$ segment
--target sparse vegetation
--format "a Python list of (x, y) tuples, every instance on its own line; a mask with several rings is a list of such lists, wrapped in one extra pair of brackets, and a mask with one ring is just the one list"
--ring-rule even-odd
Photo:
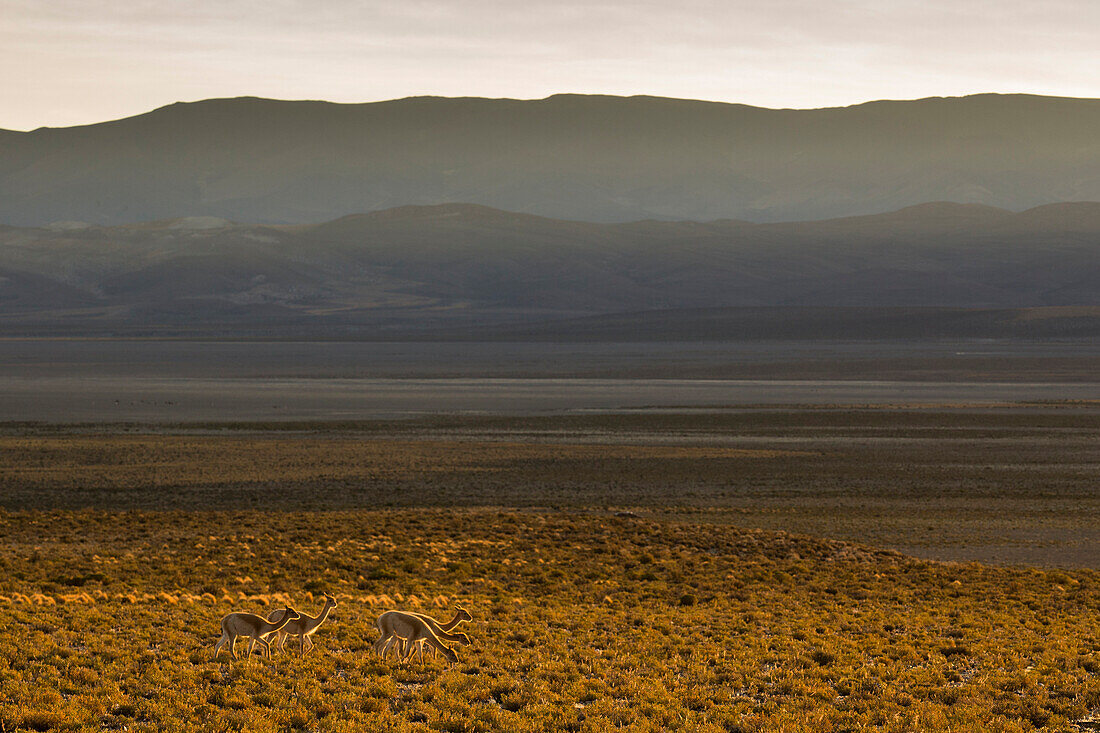
[[(1100, 412), (1090, 403), (994, 409), (869, 409), (741, 410), (724, 413), (554, 416), (550, 417), (440, 417), (411, 421), (204, 424), (169, 427), (0, 425), (0, 508), (35, 508), (320, 510), (423, 506), (598, 507), (687, 521), (781, 530), (865, 542), (933, 558), (1094, 567), (1100, 565), (1100, 499), (1096, 496), (1094, 466), (1100, 463)], [(370, 580), (383, 580), (401, 568), (376, 568)]]
[[(866, 415), (847, 429), (860, 440), (757, 441), (757, 448), (682, 440), (676, 445), (647, 444), (644, 434), (619, 433), (606, 443), (445, 437), (337, 434), (173, 435), (84, 435), (72, 430), (5, 436), (0, 480), (8, 497), (22, 495), (25, 508), (0, 510), (0, 730), (186, 730), (211, 721), (226, 730), (575, 731), (680, 729), (705, 731), (912, 730), (1004, 731), (1065, 730), (1100, 706), (1100, 572), (1084, 569), (1038, 569), (931, 562), (843, 541), (739, 526), (817, 516), (822, 523), (840, 515), (796, 506), (824, 483), (846, 479), (869, 501), (875, 471), (902, 487), (894, 504), (852, 509), (857, 493), (836, 493), (853, 518), (839, 529), (853, 532), (888, 518), (896, 537), (923, 527), (906, 519), (919, 495), (916, 484), (951, 471), (915, 460), (919, 450), (945, 449), (939, 440), (892, 444), (900, 456), (850, 447), (885, 429)], [(325, 591), (340, 600), (309, 653), (250, 660), (211, 659), (221, 617), (233, 609), (265, 614), (288, 603), (308, 615), (320, 612)], [(457, 663), (400, 664), (374, 656), (374, 618), (389, 607), (447, 617), (457, 605), (473, 613)], [(1012, 433), (1062, 445), (1046, 465), (1080, 453), (1094, 426), (1062, 423), (989, 427), (986, 463)], [(822, 467), (814, 483), (796, 484), (781, 503), (777, 488), (737, 497), (720, 476), (777, 486), (812, 464)], [(386, 490), (410, 488), (409, 503), (434, 493), (440, 506), (363, 508)], [(976, 430), (910, 415), (903, 429), (942, 433), (947, 443)], [(1044, 491), (1072, 498), (1079, 475), (1070, 467), (1044, 472)], [(974, 511), (993, 533), (989, 479), (975, 482)], [(755, 430), (814, 433), (815, 412), (799, 426), (771, 414)], [(977, 475), (973, 438), (940, 455)], [(532, 493), (514, 509), (471, 506), (480, 491), (484, 502)], [(961, 502), (958, 485), (937, 489), (929, 483), (929, 496)], [(930, 535), (950, 552), (959, 549), (940, 528)], [(882, 470), (909, 461), (915, 476)], [(1025, 500), (1006, 488), (1008, 505)]]

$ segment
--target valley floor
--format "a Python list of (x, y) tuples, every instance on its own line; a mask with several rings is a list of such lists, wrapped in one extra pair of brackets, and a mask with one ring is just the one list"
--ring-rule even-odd
[(1100, 468), (1100, 407), (1091, 403), (971, 407), (756, 409), (515, 417), (455, 415), (392, 421), (82, 425), (0, 424), (0, 509), (327, 510), (431, 507), (498, 507), (584, 511), (630, 510), (650, 519), (778, 530), (866, 543), (931, 559), (1073, 567), (1100, 567), (1100, 496), (1095, 487)]

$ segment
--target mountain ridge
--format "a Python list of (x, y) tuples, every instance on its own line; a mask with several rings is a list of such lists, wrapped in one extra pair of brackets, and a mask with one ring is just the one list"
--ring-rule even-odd
[[(1100, 201), (1072, 201), (1044, 204), (1017, 211), (986, 205), (939, 201), (931, 201), (904, 207), (894, 211), (834, 218), (783, 222), (756, 222), (734, 219), (718, 219), (701, 221), (646, 219), (618, 222), (598, 222), (560, 219), (522, 212), (507, 211), (484, 205), (459, 202), (436, 204), (408, 204), (375, 211), (350, 213), (332, 220), (289, 225), (269, 225), (260, 223), (225, 220), (219, 227), (203, 225), (194, 228), (268, 227), (276, 229), (306, 230), (338, 224), (342, 222), (432, 219), (443, 219), (478, 213), (486, 214), (488, 218), (602, 226), (671, 225), (675, 226), (738, 225), (763, 228), (877, 221), (893, 223), (909, 219), (926, 223), (932, 218), (945, 214), (949, 216), (968, 213), (985, 214), (992, 218), (1036, 218), (1043, 214), (1061, 214), (1063, 223), (1067, 212), (1078, 219), (1100, 217)], [(123, 227), (185, 228), (188, 221), (214, 220), (218, 217), (174, 217), (163, 219), (130, 222), (112, 225), (102, 225), (85, 222), (53, 222), (33, 227), (24, 227), (0, 222), (0, 229), (79, 229)]]
[(937, 199), (1020, 210), (1041, 204), (1100, 198), (1100, 99), (991, 94), (868, 102), (854, 106), (798, 110), (646, 96), (556, 95), (539, 100), (426, 97), (353, 104), (316, 101), (230, 98), (176, 104), (118, 120), (81, 126), (0, 133), (0, 220), (24, 227), (68, 220), (110, 224), (201, 215), (273, 224), (299, 224), (403, 205), (466, 202), (557, 219), (605, 222), (738, 219), (760, 222), (807, 220), (878, 213)]
[(576, 100), (635, 100), (693, 104), (771, 112), (821, 112), (856, 109), (881, 105), (901, 105), (934, 102), (950, 102), (960, 100), (997, 100), (1010, 99), (1033, 100), (1049, 100), (1061, 102), (1099, 102), (1100, 98), (1008, 92), (984, 92), (962, 95), (937, 95), (915, 98), (889, 98), (869, 100), (852, 104), (817, 107), (769, 107), (744, 103), (694, 98), (683, 98), (644, 94), (626, 95), (562, 92), (536, 98), (425, 95), (414, 95), (389, 99), (359, 102), (337, 102), (320, 99), (288, 99), (247, 95), (208, 98), (168, 103), (145, 111), (117, 118), (75, 125), (57, 126), (44, 125), (30, 130), (16, 130), (0, 127), (0, 134), (22, 135), (40, 132), (79, 129), (136, 120), (170, 110), (199, 106), (219, 106), (229, 103), (285, 105), (313, 105), (337, 108), (350, 108), (407, 103), (444, 101), (469, 102), (531, 103)]

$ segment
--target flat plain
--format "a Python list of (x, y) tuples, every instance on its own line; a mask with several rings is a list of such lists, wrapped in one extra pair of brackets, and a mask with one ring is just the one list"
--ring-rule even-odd
[[(1069, 730), (1100, 707), (1100, 575), (1096, 574), (1100, 413), (1090, 402), (1037, 405), (722, 410), (530, 416), (441, 416), (395, 421), (71, 425), (7, 423), (0, 432), (0, 609), (2, 729), (182, 730), (205, 724), (228, 730), (864, 730)], [(327, 590), (340, 604), (305, 658), (290, 654), (246, 661), (211, 657), (220, 617), (231, 610), (270, 611), (286, 603), (316, 613)], [(414, 608), (445, 618), (459, 605), (473, 614), (457, 665), (382, 662), (372, 655), (373, 619), (387, 607)]]
[(1100, 400), (1100, 342), (1085, 339), (1041, 342), (970, 339), (909, 341), (741, 341), (612, 343), (464, 342), (303, 342), (0, 338), (0, 416), (4, 421), (118, 423), (345, 421), (412, 419), (441, 414), (526, 416), (723, 409), (732, 405), (963, 405), (982, 406)]

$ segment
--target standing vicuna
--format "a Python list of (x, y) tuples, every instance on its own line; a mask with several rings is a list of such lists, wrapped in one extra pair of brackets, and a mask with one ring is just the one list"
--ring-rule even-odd
[(253, 649), (257, 643), (262, 646), (267, 656), (270, 657), (270, 646), (264, 637), (280, 630), (288, 624), (301, 617), (298, 612), (287, 606), (281, 621), (275, 624), (270, 623), (262, 617), (255, 614), (240, 612), (229, 613), (221, 621), (222, 634), (214, 648), (214, 656), (215, 660), (222, 646), (228, 644), (228, 648), (234, 659), (236, 659), (235, 646), (237, 637), (249, 637), (251, 640), (246, 658), (251, 656)]
[[(314, 646), (311, 637), (325, 621), (328, 617), (331, 610), (338, 605), (334, 597), (326, 593), (324, 595), (325, 603), (320, 613), (314, 617), (299, 613), (299, 618), (290, 622), (274, 632), (277, 636), (277, 646), (280, 651), (284, 650), (285, 643), (287, 636), (298, 636), (300, 644), (300, 655), (304, 656), (306, 651), (305, 644), (308, 640), (310, 651)], [(268, 617), (268, 623), (277, 624), (283, 619), (285, 611), (281, 610), (274, 610)]]

